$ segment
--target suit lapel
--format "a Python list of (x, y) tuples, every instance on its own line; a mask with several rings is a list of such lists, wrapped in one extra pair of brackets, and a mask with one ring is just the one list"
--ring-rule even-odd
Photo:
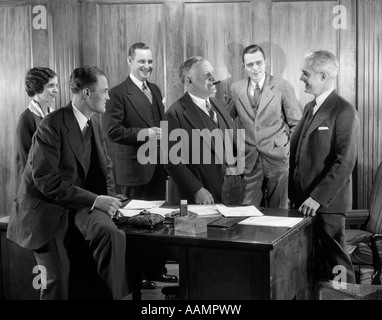
[[(233, 150), (236, 150), (236, 143), (233, 134), (232, 120), (229, 115), (228, 112), (224, 112), (225, 107), (220, 101), (210, 97), (210, 102), (211, 100), (214, 105), (216, 110), (220, 115), (224, 121), (227, 129), (232, 129), (232, 130), (226, 130), (222, 131), (222, 134), (224, 149), (225, 150), (231, 146), (233, 147)], [(227, 132), (228, 134), (229, 141), (225, 141), (226, 135)], [(225, 159), (219, 159), (222, 161)], [(219, 156), (220, 158), (220, 154), (218, 151)], [(224, 162), (226, 161), (222, 162), (220, 163), (226, 163)], [(231, 153), (234, 154), (234, 151)]]
[(149, 120), (148, 112), (147, 112), (149, 105), (150, 107), (150, 103), (148, 100), (144, 95), (144, 94), (133, 82), (129, 76), (126, 80), (127, 94), (130, 101), (133, 107), (140, 116), (145, 123), (150, 127), (155, 126), (155, 124), (151, 123)]
[(78, 127), (78, 123), (74, 115), (73, 110), (72, 104), (70, 102), (65, 108), (64, 117), (63, 121), (68, 130), (67, 135), (68, 142), (76, 158), (81, 165), (83, 170), (83, 175), (85, 175), (85, 167), (83, 162), (82, 145), (79, 128)]
[(274, 96), (272, 89), (274, 87), (274, 83), (273, 78), (274, 77), (266, 75), (266, 79), (264, 85), (260, 99), (258, 108), (257, 113), (258, 114), (259, 114), (261, 110), (265, 108), (273, 98)]
[(94, 138), (95, 145), (97, 152), (98, 159), (102, 172), (105, 177), (107, 176), (107, 172), (105, 171), (106, 167), (106, 161), (103, 147), (103, 143), (102, 143), (99, 130), (97, 130), (99, 127), (99, 120), (95, 117), (98, 117), (97, 113), (96, 115), (91, 116), (91, 121), (92, 127), (91, 125), (92, 130), (92, 134)]
[[(206, 126), (204, 121), (198, 109), (199, 107), (195, 105), (192, 99), (188, 93), (186, 91), (186, 94), (182, 97), (181, 102), (182, 105), (185, 109), (183, 113), (185, 117), (190, 123), (193, 128), (201, 130), (206, 129)], [(214, 144), (212, 140), (213, 139), (203, 139), (203, 142), (206, 143), (209, 148), (209, 149), (214, 150)], [(202, 112), (204, 111), (199, 110)]]
[(338, 96), (335, 90), (333, 90), (333, 91), (327, 98), (320, 107), (317, 112), (309, 128), (308, 127), (307, 135), (309, 135), (316, 129), (317, 129), (320, 124), (328, 117), (336, 102)]
[(210, 98), (210, 100), (214, 105), (216, 110), (224, 120), (228, 129), (232, 129), (232, 124), (231, 126), (232, 119), (229, 118), (229, 116), (228, 112), (224, 112), (222, 111), (225, 107), (219, 100), (212, 98)]
[(246, 79), (242, 80), (242, 84), (241, 82), (239, 86), (239, 91), (238, 96), (241, 103), (244, 108), (252, 118), (253, 121), (255, 118), (255, 116), (249, 100), (247, 91), (249, 78)]
[(162, 102), (161, 97), (159, 94), (158, 90), (154, 89), (154, 88), (151, 83), (147, 81), (148, 86), (150, 90), (155, 98), (157, 102), (160, 114), (160, 119), (163, 119), (164, 117), (164, 107)]

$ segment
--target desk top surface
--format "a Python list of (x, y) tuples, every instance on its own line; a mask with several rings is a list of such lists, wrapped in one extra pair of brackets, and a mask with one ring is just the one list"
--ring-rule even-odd
[[(127, 226), (122, 228), (125, 232), (129, 240), (149, 241), (181, 245), (197, 245), (197, 244), (214, 246), (217, 245), (227, 247), (239, 247), (242, 249), (255, 249), (271, 250), (284, 239), (296, 235), (311, 224), (314, 218), (310, 217), (306, 217), (292, 228), (284, 227), (259, 226), (249, 225), (237, 225), (227, 228), (208, 227), (207, 232), (195, 234), (176, 231), (173, 224), (167, 224), (157, 227), (152, 230)], [(265, 215), (285, 217), (303, 217), (297, 210), (262, 208), (260, 210)], [(212, 218), (205, 218), (208, 222), (213, 221), (216, 217)]]
[[(237, 247), (251, 249), (271, 250), (286, 237), (291, 237), (297, 234), (310, 225), (314, 218), (310, 217), (306, 217), (292, 228), (284, 227), (237, 225), (228, 228), (208, 227), (207, 232), (195, 234), (175, 231), (173, 224), (164, 224), (152, 230), (130, 227), (122, 227), (128, 239), (143, 241), (151, 241), (181, 245), (198, 244), (212, 246)], [(296, 210), (265, 208), (260, 208), (260, 211), (265, 215), (287, 217), (302, 217), (302, 215)], [(6, 229), (9, 217), (2, 217), (0, 220), (0, 229)], [(208, 223), (216, 219), (217, 217), (206, 218)]]

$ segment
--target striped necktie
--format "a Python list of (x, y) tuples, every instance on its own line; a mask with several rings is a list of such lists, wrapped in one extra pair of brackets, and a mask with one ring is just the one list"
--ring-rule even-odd
[(151, 92), (147, 86), (145, 82), (143, 82), (142, 86), (142, 90), (145, 95), (146, 95), (152, 105), (152, 96)]
[(208, 112), (211, 119), (216, 123), (217, 123), (217, 120), (216, 113), (212, 107), (208, 99), (206, 101), (206, 108)]
[(256, 87), (254, 88), (253, 95), (253, 102), (256, 107), (258, 104), (261, 93), (261, 91), (258, 83), (256, 83)]

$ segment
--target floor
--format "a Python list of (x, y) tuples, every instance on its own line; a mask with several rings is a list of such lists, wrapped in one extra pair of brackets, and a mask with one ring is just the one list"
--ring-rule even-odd
[[(157, 281), (155, 281), (156, 285), (156, 289), (150, 290), (141, 290), (142, 296), (141, 300), (166, 300), (166, 296), (162, 293), (162, 289), (165, 287), (175, 287), (179, 285), (179, 283), (168, 283)], [(168, 263), (170, 264), (166, 264), (167, 272), (168, 274), (175, 275), (179, 278), (179, 265), (175, 263)], [(173, 295), (169, 295), (167, 299), (177, 299), (177, 296)], [(124, 300), (132, 300), (132, 298), (131, 294), (124, 298)]]

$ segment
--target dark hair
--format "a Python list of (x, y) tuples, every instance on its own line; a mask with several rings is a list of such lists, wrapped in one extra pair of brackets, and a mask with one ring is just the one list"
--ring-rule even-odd
[(38, 93), (42, 93), (44, 90), (44, 86), (48, 83), (50, 79), (56, 77), (57, 75), (54, 71), (49, 68), (43, 67), (35, 67), (31, 69), (26, 73), (25, 81), (26, 91), (29, 97), (33, 97), (34, 96)]
[(94, 85), (98, 82), (97, 76), (101, 75), (105, 77), (105, 73), (97, 67), (95, 66), (90, 66), (86, 65), (75, 69), (72, 73), (70, 77), (70, 88), (72, 92), (73, 93), (77, 93), (81, 91), (82, 89), (86, 88), (93, 89)]
[(147, 50), (151, 50), (149, 46), (148, 45), (144, 43), (139, 42), (134, 44), (129, 48), (128, 55), (128, 56), (134, 59), (135, 55), (135, 51), (136, 49)]
[(266, 59), (265, 56), (263, 49), (259, 46), (255, 44), (248, 46), (247, 46), (244, 50), (242, 54), (242, 61), (244, 64), (244, 55), (247, 54), (251, 54), (259, 51), (260, 52), (262, 53), (264, 60)]
[(183, 62), (179, 68), (178, 75), (183, 85), (185, 83), (185, 79), (188, 75), (193, 65), (197, 63), (205, 60), (206, 59), (200, 56), (192, 56)]

